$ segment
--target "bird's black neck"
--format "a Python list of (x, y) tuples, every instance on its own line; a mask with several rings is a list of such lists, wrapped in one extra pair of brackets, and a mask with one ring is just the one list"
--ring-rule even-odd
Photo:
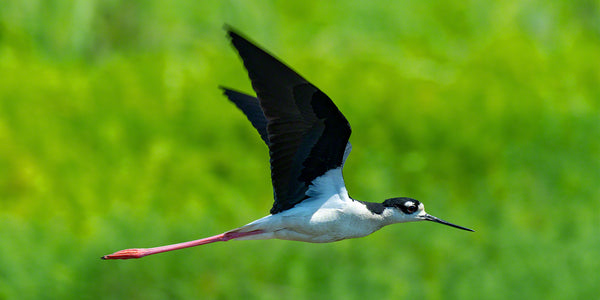
[(357, 200), (354, 200), (363, 204), (366, 205), (367, 209), (374, 214), (378, 214), (378, 215), (382, 214), (385, 208), (383, 204), (381, 203), (369, 202)]

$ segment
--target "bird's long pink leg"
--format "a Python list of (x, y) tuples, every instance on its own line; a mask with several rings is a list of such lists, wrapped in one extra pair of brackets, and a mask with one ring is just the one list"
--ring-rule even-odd
[(265, 232), (261, 230), (256, 230), (248, 232), (228, 232), (221, 234), (197, 240), (175, 244), (151, 248), (143, 248), (127, 249), (116, 252), (112, 254), (103, 256), (102, 259), (126, 259), (139, 258), (150, 255), (170, 251), (186, 248), (207, 244), (216, 242), (225, 241), (246, 236), (259, 234)]

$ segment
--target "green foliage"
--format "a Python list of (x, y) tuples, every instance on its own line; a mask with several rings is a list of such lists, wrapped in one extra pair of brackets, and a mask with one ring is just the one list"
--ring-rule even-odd
[[(0, 2), (0, 299), (165, 299), (184, 298), (229, 299), (400, 299), (580, 299), (597, 297), (600, 244), (600, 64), (600, 7), (597, 1), (395, 1), (391, 2), (363, 1), (72, 1), (9, 0)], [(101, 261), (99, 256), (128, 247), (155, 246), (213, 235), (262, 217), (270, 208), (272, 197), (266, 148), (242, 114), (221, 95), (218, 84), (251, 91), (245, 72), (220, 27), (228, 22), (262, 44), (330, 95), (352, 124), (354, 150), (346, 166), (345, 178), (352, 197), (373, 202), (404, 194), (423, 201), (431, 214), (477, 230), (473, 234), (430, 223), (394, 225), (366, 238), (327, 244), (309, 244), (285, 241), (254, 241), (221, 243), (130, 261)]]

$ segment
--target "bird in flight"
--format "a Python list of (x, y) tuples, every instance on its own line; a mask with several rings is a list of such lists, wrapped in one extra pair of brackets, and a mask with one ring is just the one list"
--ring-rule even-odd
[(325, 243), (366, 236), (389, 224), (419, 221), (432, 221), (468, 231), (473, 230), (444, 221), (425, 212), (423, 204), (417, 200), (405, 197), (393, 198), (377, 203), (355, 200), (349, 196), (342, 175), (342, 167), (352, 148), (349, 140), (351, 128), (347, 120), (327, 95), (283, 63), (264, 50), (254, 44), (234, 29), (226, 25), (227, 34), (241, 58), (250, 78), (256, 97), (223, 87), (224, 93), (246, 116), (268, 147), (270, 156), (271, 176), (274, 193), (274, 202), (269, 215), (238, 228), (214, 236), (187, 242), (151, 248), (125, 249), (102, 257), (102, 259), (124, 259), (139, 258), (153, 254), (217, 242), (233, 240), (281, 239), (317, 243)]

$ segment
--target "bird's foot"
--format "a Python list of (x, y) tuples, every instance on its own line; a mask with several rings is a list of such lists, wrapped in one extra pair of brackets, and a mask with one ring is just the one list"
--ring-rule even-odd
[(101, 258), (106, 260), (107, 259), (125, 259), (140, 258), (147, 255), (147, 249), (141, 248), (137, 248), (135, 249), (129, 249), (121, 250), (109, 255), (102, 256)]

